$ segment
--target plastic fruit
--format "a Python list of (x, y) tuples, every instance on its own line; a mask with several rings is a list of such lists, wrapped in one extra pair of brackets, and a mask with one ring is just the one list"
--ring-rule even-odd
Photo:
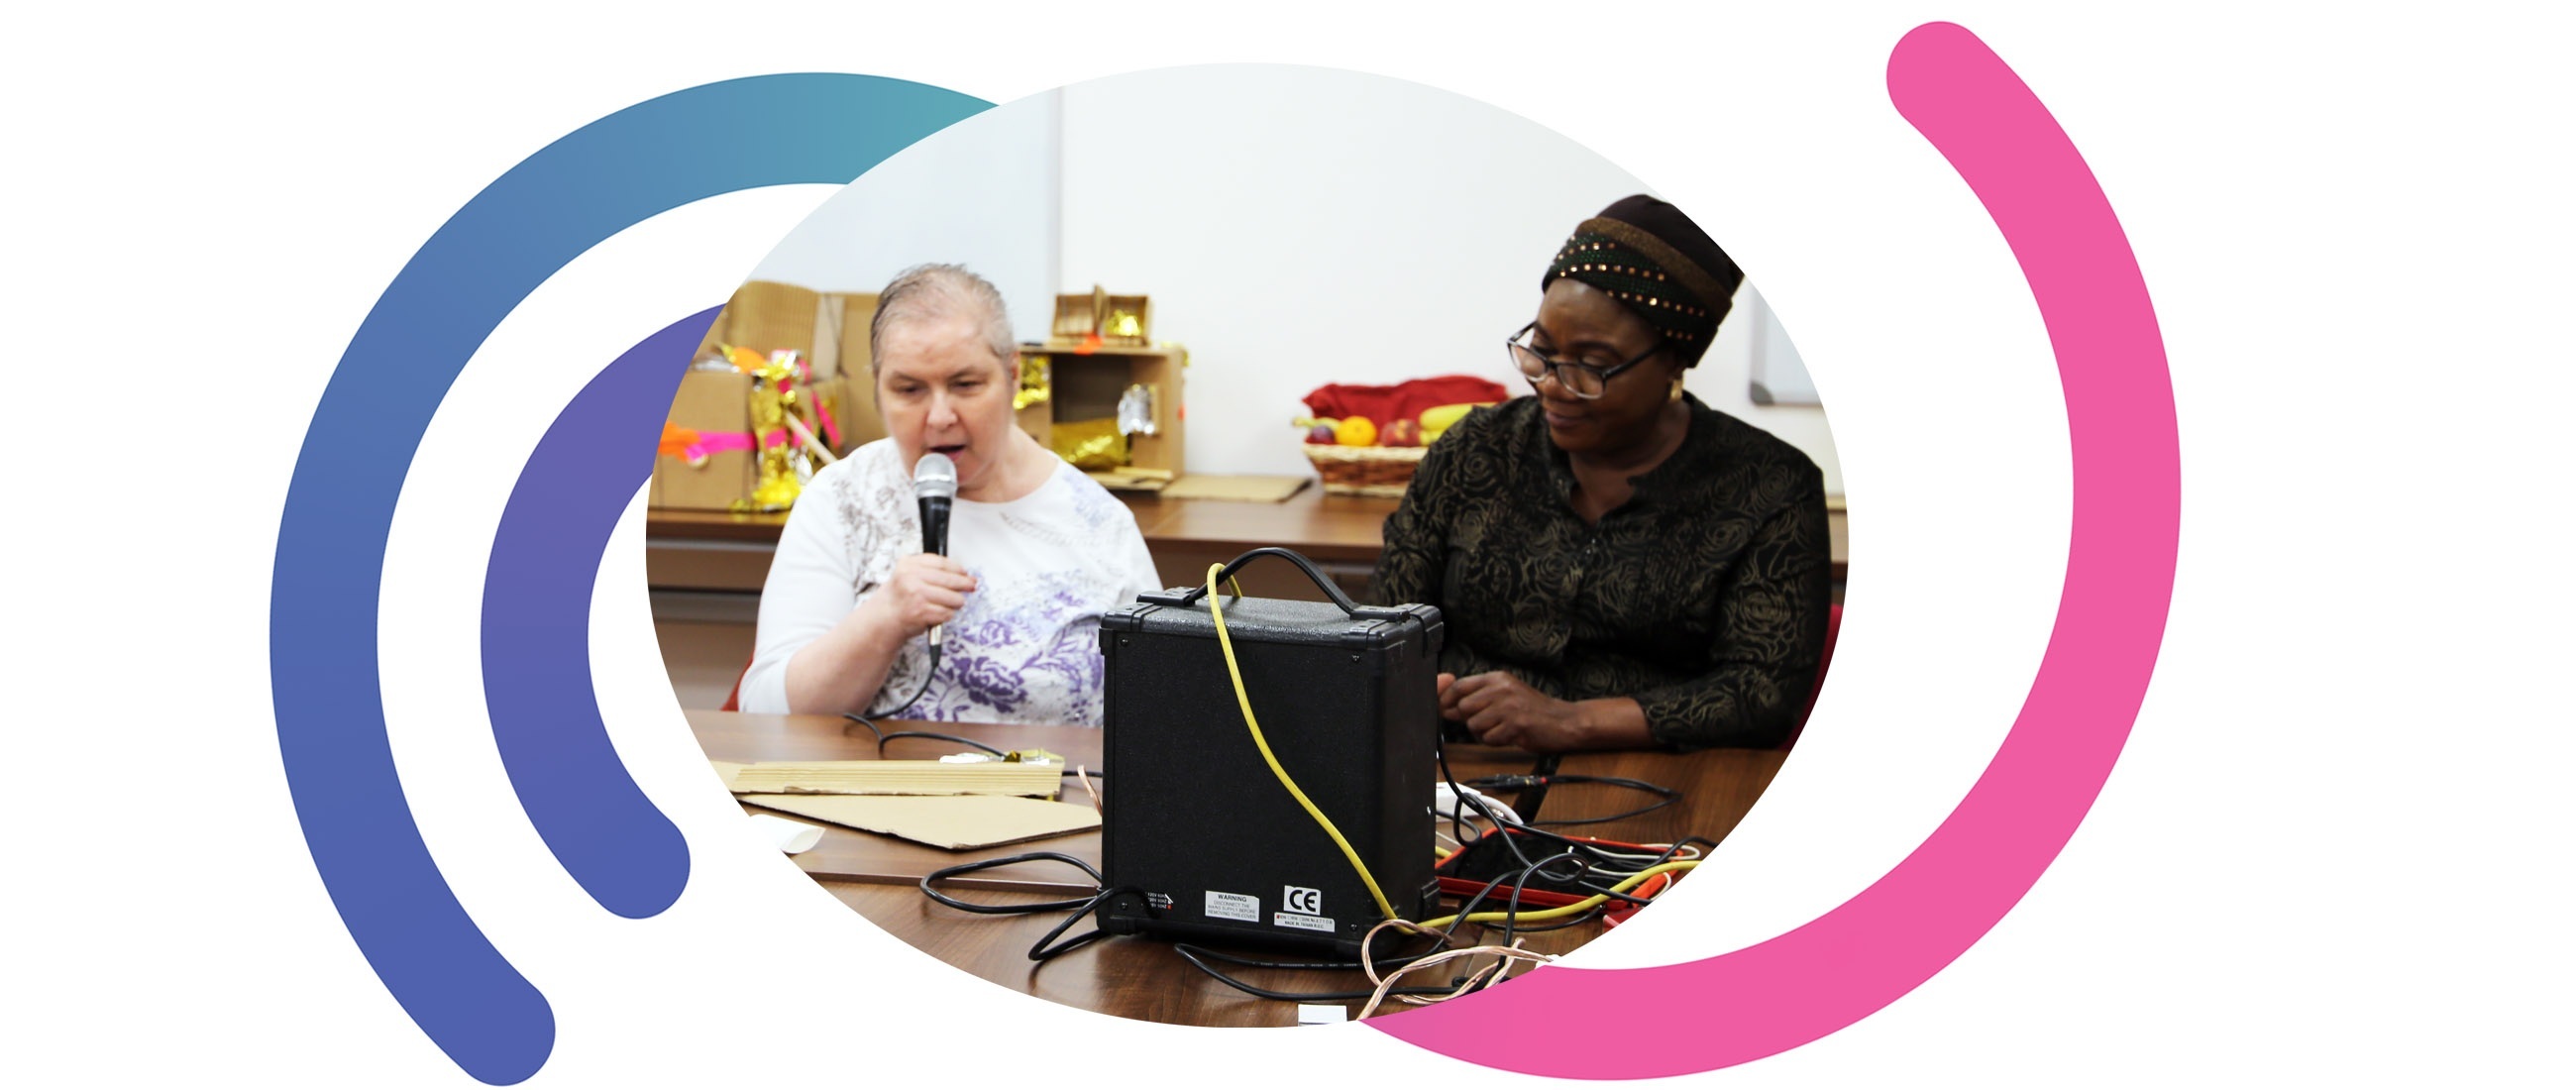
[(1409, 419), (1399, 419), (1390, 423), (1384, 430), (1380, 438), (1382, 444), (1391, 447), (1409, 447), (1422, 445), (1421, 428), (1416, 421)]
[(1309, 444), (1326, 445), (1334, 445), (1339, 441), (1334, 424), (1318, 423), (1310, 429), (1305, 441)]
[(1423, 411), (1419, 416), (1424, 440), (1427, 443), (1479, 406), (1473, 402), (1432, 407)]
[(1352, 416), (1342, 420), (1336, 431), (1336, 441), (1341, 446), (1373, 446), (1377, 437), (1377, 429), (1374, 422), (1363, 416)]

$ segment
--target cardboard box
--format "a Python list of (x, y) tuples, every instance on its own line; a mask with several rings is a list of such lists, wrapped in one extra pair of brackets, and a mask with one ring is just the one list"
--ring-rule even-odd
[(809, 289), (774, 282), (750, 281), (738, 288), (714, 327), (719, 342), (751, 349), (765, 357), (775, 351), (792, 350), (811, 359), (820, 295)]
[(1092, 293), (1081, 295), (1058, 295), (1050, 330), (1050, 341), (1082, 343), (1096, 333), (1106, 345), (1141, 348), (1152, 344), (1149, 297), (1140, 295), (1111, 295), (1096, 285)]
[[(830, 373), (861, 383), (872, 383), (869, 331), (879, 300), (877, 293), (828, 295), (826, 303), (837, 305), (835, 362)], [(823, 377), (827, 373), (818, 368), (817, 377)]]
[[(755, 452), (747, 448), (709, 453), (701, 465), (693, 466), (681, 458), (657, 454), (649, 504), (658, 508), (727, 511), (735, 500), (748, 497), (758, 476)], [(692, 369), (683, 375), (669, 415), (670, 423), (705, 434), (750, 434), (748, 399), (753, 380), (740, 372)]]
[(1129, 466), (1175, 477), (1184, 471), (1184, 370), (1188, 361), (1185, 348), (1168, 345), (1142, 348), (1103, 347), (1087, 354), (1066, 348), (1023, 346), (1022, 354), (1048, 356), (1051, 391), (1050, 400), (1021, 411), (1020, 425), (1043, 443), (1049, 442), (1048, 428), (1052, 421), (1115, 418), (1119, 399), (1130, 386), (1143, 385), (1152, 393), (1154, 433), (1129, 436)]
[(835, 456), (845, 456), (857, 447), (885, 436), (886, 432), (874, 402), (874, 386), (864, 372), (818, 381), (815, 385), (825, 408), (829, 409), (838, 437), (833, 444)]

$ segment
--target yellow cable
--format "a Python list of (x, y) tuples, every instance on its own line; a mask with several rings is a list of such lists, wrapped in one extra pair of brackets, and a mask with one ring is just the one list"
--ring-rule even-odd
[(1223, 564), (1211, 564), (1207, 576), (1208, 602), (1223, 654), (1245, 721), (1262, 756), (1279, 781), (1337, 845), (1365, 883), (1383, 917), (1393, 919), (1398, 916), (1360, 857), (1334, 825), (1297, 785), (1277, 760), (1257, 723), (1231, 646), (1218, 601), (1216, 576), (1223, 568)]
[[(1465, 922), (1478, 924), (1500, 922), (1509, 919), (1520, 921), (1538, 921), (1579, 914), (1609, 900), (1606, 896), (1596, 895), (1573, 904), (1551, 909), (1520, 912), (1516, 915), (1509, 912), (1480, 912), (1467, 916)], [(1699, 860), (1677, 860), (1647, 868), (1610, 887), (1613, 892), (1625, 893), (1660, 873), (1685, 871), (1695, 868)], [(1452, 915), (1422, 922), (1419, 926), (1431, 930), (1440, 930), (1458, 921), (1459, 917)]]

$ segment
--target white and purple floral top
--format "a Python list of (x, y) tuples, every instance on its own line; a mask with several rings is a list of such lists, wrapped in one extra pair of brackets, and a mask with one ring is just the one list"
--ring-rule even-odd
[[(979, 587), (945, 631), (937, 673), (904, 718), (960, 722), (1013, 722), (1098, 725), (1103, 719), (1103, 663), (1097, 640), (1098, 616), (1160, 585), (1152, 559), (1127, 506), (1069, 464), (1060, 464), (1054, 476), (1026, 496), (1004, 503), (954, 502), (948, 552), (977, 578)], [(813, 476), (784, 528), (762, 592), (754, 661), (742, 679), (737, 705), (745, 712), (784, 713), (786, 663), (883, 584), (899, 557), (921, 551), (918, 512), (910, 477), (892, 440), (877, 440)], [(929, 661), (926, 636), (904, 645), (870, 711), (889, 713), (918, 686)]]

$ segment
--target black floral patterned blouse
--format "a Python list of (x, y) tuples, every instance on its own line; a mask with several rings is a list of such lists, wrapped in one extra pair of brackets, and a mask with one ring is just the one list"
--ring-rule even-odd
[(1653, 738), (1677, 748), (1777, 746), (1802, 718), (1817, 675), (1831, 594), (1830, 554), (1821, 472), (1803, 453), (1769, 434), (1692, 399), (1688, 434), (1678, 450), (1656, 469), (1632, 479), (1633, 497), (1588, 525), (1568, 502), (1575, 485), (1564, 454), (1548, 439), (1537, 397), (1523, 397), (1473, 413), (1446, 432), (1426, 454), (1397, 511), (1388, 518), (1372, 591), (1381, 603), (1422, 602), (1440, 607), (1447, 627), (1441, 669), (1463, 677), (1502, 668), (1557, 700), (1628, 696), (1640, 703)]

